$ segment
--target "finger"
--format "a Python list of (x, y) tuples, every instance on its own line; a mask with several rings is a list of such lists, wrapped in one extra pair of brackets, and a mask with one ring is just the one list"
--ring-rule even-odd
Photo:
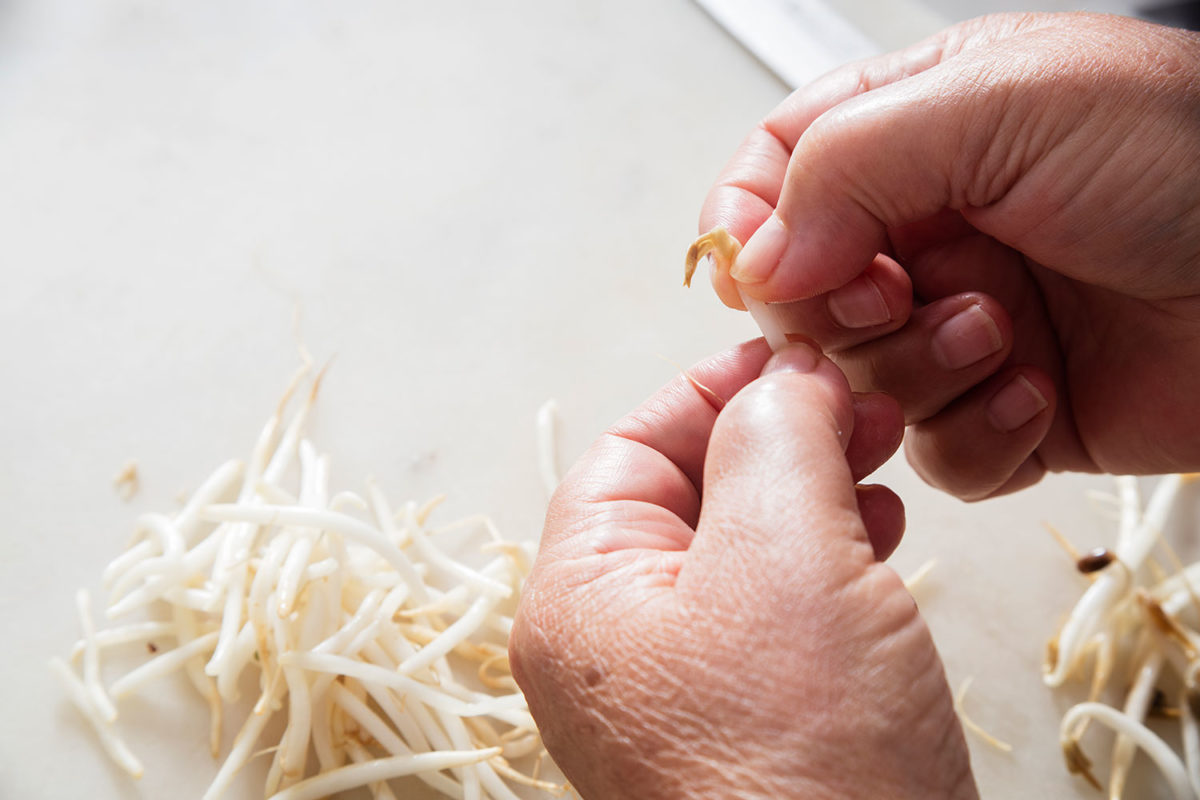
[[(966, 231), (949, 222), (944, 229), (955, 232), (938, 243), (927, 237), (924, 248), (909, 249), (903, 257), (912, 277), (915, 295), (928, 300), (974, 291), (987, 294), (1009, 312), (1014, 337), (1008, 363), (1032, 365), (1053, 379), (1057, 394), (1065, 393), (1066, 379), (1063, 367), (1063, 357), (1053, 319), (1073, 314), (1076, 301), (1070, 293), (1060, 294), (1058, 306), (1052, 309), (1048, 304), (1056, 276), (1031, 263), (1018, 252), (976, 231)], [(1056, 465), (1062, 469), (1085, 470), (1093, 468), (1091, 457), (1083, 446), (1068, 407), (1058, 408), (1056, 421), (1046, 435), (1042, 447), (1053, 452)], [(906, 244), (911, 247), (917, 238), (910, 236)]]
[[(752, 297), (775, 302), (813, 297), (847, 283), (888, 245), (888, 230), (930, 217), (943, 210), (985, 207), (1000, 199), (1070, 124), (1064, 119), (1036, 117), (1038, 92), (1013, 93), (1010, 80), (994, 80), (995, 63), (1011, 63), (1013, 72), (1028, 67), (1027, 46), (1016, 37), (983, 53), (967, 52), (944, 60), (917, 75), (844, 100), (809, 124), (794, 147), (775, 212), (761, 223), (739, 256), (732, 273)], [(1028, 124), (1030, 118), (1043, 121), (1043, 128)]]
[[(719, 411), (740, 389), (758, 376), (771, 353), (763, 340), (756, 339), (737, 346), (691, 367), (609, 429), (610, 435), (641, 444), (661, 454), (683, 472), (700, 489), (707, 439)], [(624, 490), (636, 490), (635, 482), (618, 486), (618, 495), (629, 496)]]
[(723, 226), (740, 241), (745, 242), (775, 208), (793, 148), (810, 124), (827, 110), (852, 97), (921, 72), (940, 62), (949, 44), (955, 52), (965, 39), (966, 27), (946, 30), (907, 49), (844, 65), (794, 92), (767, 116), (745, 139), (723, 170), (705, 200), (700, 217), (700, 231), (705, 232)]
[[(673, 549), (686, 545), (699, 514), (699, 498), (707, 440), (719, 410), (738, 390), (758, 376), (771, 353), (764, 341), (754, 339), (690, 368), (607, 431), (566, 474), (550, 503), (542, 546), (563, 556), (624, 547), (653, 547)], [(577, 541), (579, 534), (589, 533), (586, 541)], [(558, 546), (569, 541), (566, 551)]]
[(794, 345), (776, 354), (760, 378), (734, 397), (718, 419), (710, 439), (705, 474), (705, 496), (699, 525), (676, 585), (687, 596), (698, 597), (748, 583), (770, 586), (780, 594), (772, 600), (811, 595), (820, 585), (844, 583), (875, 560), (860, 512), (852, 474), (844, 450), (854, 422), (853, 403), (845, 380), (827, 359), (803, 358), (810, 349)]
[[(794, 93), (768, 115), (744, 141), (721, 173), (702, 206), (699, 228), (702, 233), (722, 226), (740, 242), (747, 242), (764, 221), (770, 218), (779, 200), (793, 149), (803, 133), (818, 116), (850, 97), (927, 69), (940, 59), (943, 45), (941, 35), (906, 50), (846, 65)], [(730, 307), (744, 311), (744, 305), (729, 275), (715, 271), (710, 272), (719, 298)]]
[(846, 459), (851, 469), (854, 482), (859, 481), (872, 473), (893, 455), (899, 447), (904, 435), (904, 422), (902, 409), (895, 399), (883, 393), (853, 394), (854, 429), (846, 449)]
[(1007, 369), (988, 380), (930, 419), (911, 428), (906, 441), (906, 455), (917, 473), (932, 485), (965, 500), (977, 500), (1017, 490), (1037, 482), (1046, 471), (1034, 454), (1053, 421), (1056, 398), (1053, 381), (1043, 371), (1027, 366)]
[(966, 293), (942, 299), (915, 312), (907, 325), (896, 333), (838, 354), (834, 357), (856, 392), (887, 392), (900, 403), (907, 424), (927, 419), (999, 368), (1011, 349), (1013, 336), (1012, 327), (1007, 314), (993, 298), (977, 293)]
[[(772, 306), (787, 332), (801, 335), (818, 343), (825, 352), (835, 352), (878, 337), (903, 326), (912, 312), (912, 284), (908, 273), (895, 260), (883, 255), (877, 255), (863, 273), (846, 285), (826, 295), (793, 303), (776, 304)], [(736, 283), (725, 273), (714, 271), (713, 284), (724, 303), (734, 308), (743, 307)]]
[(897, 494), (885, 487), (876, 485), (860, 485), (857, 489), (858, 507), (877, 561), (884, 561), (892, 554), (901, 541), (905, 527), (905, 515), (903, 503)]

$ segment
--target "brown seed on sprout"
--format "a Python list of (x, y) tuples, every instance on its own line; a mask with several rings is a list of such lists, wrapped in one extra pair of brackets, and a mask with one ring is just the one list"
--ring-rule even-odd
[[(1048, 644), (1045, 680), (1052, 687), (1073, 676), (1094, 652), (1095, 665), (1089, 701), (1075, 705), (1062, 717), (1059, 740), (1069, 770), (1100, 787), (1079, 742), (1090, 721), (1106, 726), (1115, 733), (1107, 795), (1114, 800), (1121, 798), (1136, 749), (1142, 749), (1155, 763), (1177, 799), (1194, 800), (1200, 793), (1200, 729), (1196, 719), (1199, 708), (1195, 677), (1200, 665), (1200, 634), (1190, 628), (1183, 614), (1189, 604), (1200, 610), (1193, 582), (1200, 578), (1200, 564), (1184, 567), (1161, 534), (1184, 478), (1176, 475), (1163, 477), (1143, 508), (1137, 479), (1126, 476), (1118, 477), (1119, 531), (1114, 549), (1098, 549), (1076, 559), (1078, 569), (1093, 580), (1057, 636)], [(1095, 700), (1110, 681), (1111, 665), (1118, 660), (1131, 665), (1133, 672), (1123, 711)], [(1184, 760), (1143, 722), (1148, 715), (1175, 715), (1181, 723)], [(1168, 708), (1157, 683), (1168, 671), (1184, 683), (1177, 707)], [(1157, 567), (1151, 549), (1158, 543), (1177, 570), (1173, 576)], [(1069, 553), (1074, 549), (1062, 536), (1055, 535)]]
[(1115, 555), (1106, 548), (1100, 547), (1092, 550), (1078, 558), (1076, 562), (1076, 566), (1079, 571), (1084, 574), (1089, 574), (1100, 571), (1111, 564), (1115, 559)]
[(1180, 476), (1167, 476), (1160, 481), (1142, 513), (1136, 480), (1125, 476), (1118, 479), (1121, 507), (1120, 523), (1115, 551), (1115, 567), (1102, 570), (1080, 599), (1059, 632), (1059, 653), (1055, 664), (1043, 674), (1044, 683), (1052, 687), (1060, 686), (1080, 661), (1094, 636), (1105, 628), (1110, 628), (1126, 603), (1137, 580), (1137, 574), (1147, 559), (1167, 518), (1181, 483)]

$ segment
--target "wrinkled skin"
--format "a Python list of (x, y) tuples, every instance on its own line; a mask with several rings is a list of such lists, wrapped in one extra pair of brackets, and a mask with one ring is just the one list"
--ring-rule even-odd
[[(1030, 486), (1048, 470), (1150, 473), (1194, 469), (1200, 462), (1200, 417), (1189, 408), (1200, 382), (1200, 195), (1200, 39), (1196, 34), (1110, 16), (1037, 14), (992, 16), (956, 26), (908, 50), (844, 67), (787, 98), (743, 143), (706, 199), (700, 229), (723, 225), (746, 245), (734, 273), (750, 296), (773, 302), (804, 299), (787, 307), (793, 329), (818, 340), (847, 372), (855, 389), (887, 391), (899, 399), (913, 428), (907, 442), (908, 459), (930, 483), (970, 500)], [(968, 364), (938, 363), (930, 340), (939, 323), (972, 304), (982, 309), (995, 325)], [(741, 307), (732, 279), (719, 275), (716, 289), (727, 304)], [(1000, 422), (988, 403), (1018, 376), (1025, 380), (1000, 399)]]
[(771, 357), (757, 341), (698, 365), (691, 375), (717, 393), (719, 403), (681, 378), (607, 432), (569, 473), (550, 505), (542, 546), (514, 625), (509, 658), (551, 753), (586, 799), (976, 797), (963, 738), (930, 635), (898, 578), (882, 563), (902, 534), (903, 507), (889, 490), (857, 484), (897, 447), (905, 422), (908, 459), (930, 483), (970, 500), (1028, 487), (1048, 469), (1152, 472), (1200, 468), (1200, 420), (1189, 403), (1200, 384), (1200, 131), (1200, 45), (1194, 34), (1096, 15), (1004, 15), (959, 25), (909, 50), (846, 66), (792, 95), (746, 139), (705, 201), (700, 230), (724, 226), (746, 245), (731, 274), (713, 280), (724, 302), (740, 308), (739, 292), (780, 305), (792, 331), (816, 341), (834, 361), (796, 344)]
[(852, 396), (842, 372), (811, 348), (795, 344), (776, 355), (758, 376), (770, 353), (760, 339), (691, 369), (690, 375), (728, 401), (719, 415), (711, 398), (681, 377), (608, 431), (569, 472), (552, 500), (542, 546), (519, 611), (510, 646), (511, 664), (552, 755), (585, 798), (886, 797), (974, 798), (965, 744), (929, 632), (897, 575), (879, 562), (899, 541), (904, 513), (897, 497), (884, 488), (854, 486), (897, 448), (902, 427), (899, 408), (885, 396)]

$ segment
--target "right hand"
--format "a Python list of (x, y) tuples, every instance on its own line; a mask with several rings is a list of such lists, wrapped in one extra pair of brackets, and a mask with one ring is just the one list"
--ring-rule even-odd
[[(817, 339), (843, 367), (856, 391), (886, 391), (899, 399), (912, 426), (906, 443), (910, 462), (929, 482), (970, 500), (1027, 487), (1048, 469), (1144, 473), (1200, 469), (1200, 415), (1192, 407), (1200, 381), (1200, 35), (1118, 17), (1082, 14), (997, 15), (956, 26), (909, 50), (843, 67), (788, 97), (744, 142), (706, 199), (701, 230), (723, 225), (745, 245), (733, 274), (746, 294), (782, 306), (793, 330)], [(726, 304), (741, 307), (734, 281), (719, 275), (715, 286)], [(949, 340), (978, 346), (946, 357)]]
[(841, 371), (807, 345), (793, 345), (774, 354), (758, 339), (717, 356), (688, 371), (607, 431), (562, 480), (551, 501), (537, 559), (515, 616), (509, 648), (511, 666), (552, 757), (582, 797), (604, 800), (710, 800), (714, 798), (927, 798), (977, 800), (966, 744), (932, 637), (902, 582), (882, 561), (897, 545), (903, 526), (903, 506), (890, 490), (857, 483), (893, 453), (902, 432), (900, 410), (884, 396), (853, 396)]

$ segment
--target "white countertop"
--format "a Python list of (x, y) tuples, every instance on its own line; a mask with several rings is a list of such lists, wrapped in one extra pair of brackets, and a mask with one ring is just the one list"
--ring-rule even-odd
[[(398, 499), (449, 493), (446, 515), (487, 511), (510, 537), (536, 537), (544, 502), (536, 468), (533, 413), (550, 396), (560, 401), (566, 458), (687, 364), (755, 333), (748, 318), (721, 308), (708, 288), (680, 289), (680, 265), (705, 190), (742, 135), (785, 94), (782, 86), (695, 6), (683, 0), (593, 3), (241, 2), (17, 0), (0, 5), (0, 400), (0, 497), (9, 519), (0, 543), (0, 608), (7, 636), (0, 676), (0, 797), (196, 797), (215, 769), (204, 751), (204, 709), (190, 706), (132, 738), (149, 768), (138, 785), (111, 767), (45, 667), (78, 637), (73, 595), (79, 585), (98, 592), (100, 567), (121, 550), (136, 512), (168, 508), (221, 460), (245, 453), (296, 363), (292, 313), (298, 303), (302, 336), (319, 361), (336, 356), (316, 412), (312, 436), (334, 455), (335, 484), (356, 488), (371, 473)], [(882, 474), (909, 502), (909, 535), (893, 562), (905, 574), (935, 554), (940, 564), (918, 592), (954, 684), (974, 675), (973, 715), (1017, 750), (1004, 756), (971, 739), (976, 773), (985, 797), (1095, 797), (1061, 767), (1055, 735), (1066, 700), (1043, 689), (1038, 672), (1043, 644), (1082, 586), (1040, 523), (1051, 520), (1083, 546), (1108, 540), (1110, 530), (1083, 498), (1102, 478), (1057, 477), (1018, 497), (969, 507), (924, 488), (902, 462), (892, 461)], [(139, 460), (143, 488), (129, 504), (116, 498), (111, 478), (129, 457)]]

